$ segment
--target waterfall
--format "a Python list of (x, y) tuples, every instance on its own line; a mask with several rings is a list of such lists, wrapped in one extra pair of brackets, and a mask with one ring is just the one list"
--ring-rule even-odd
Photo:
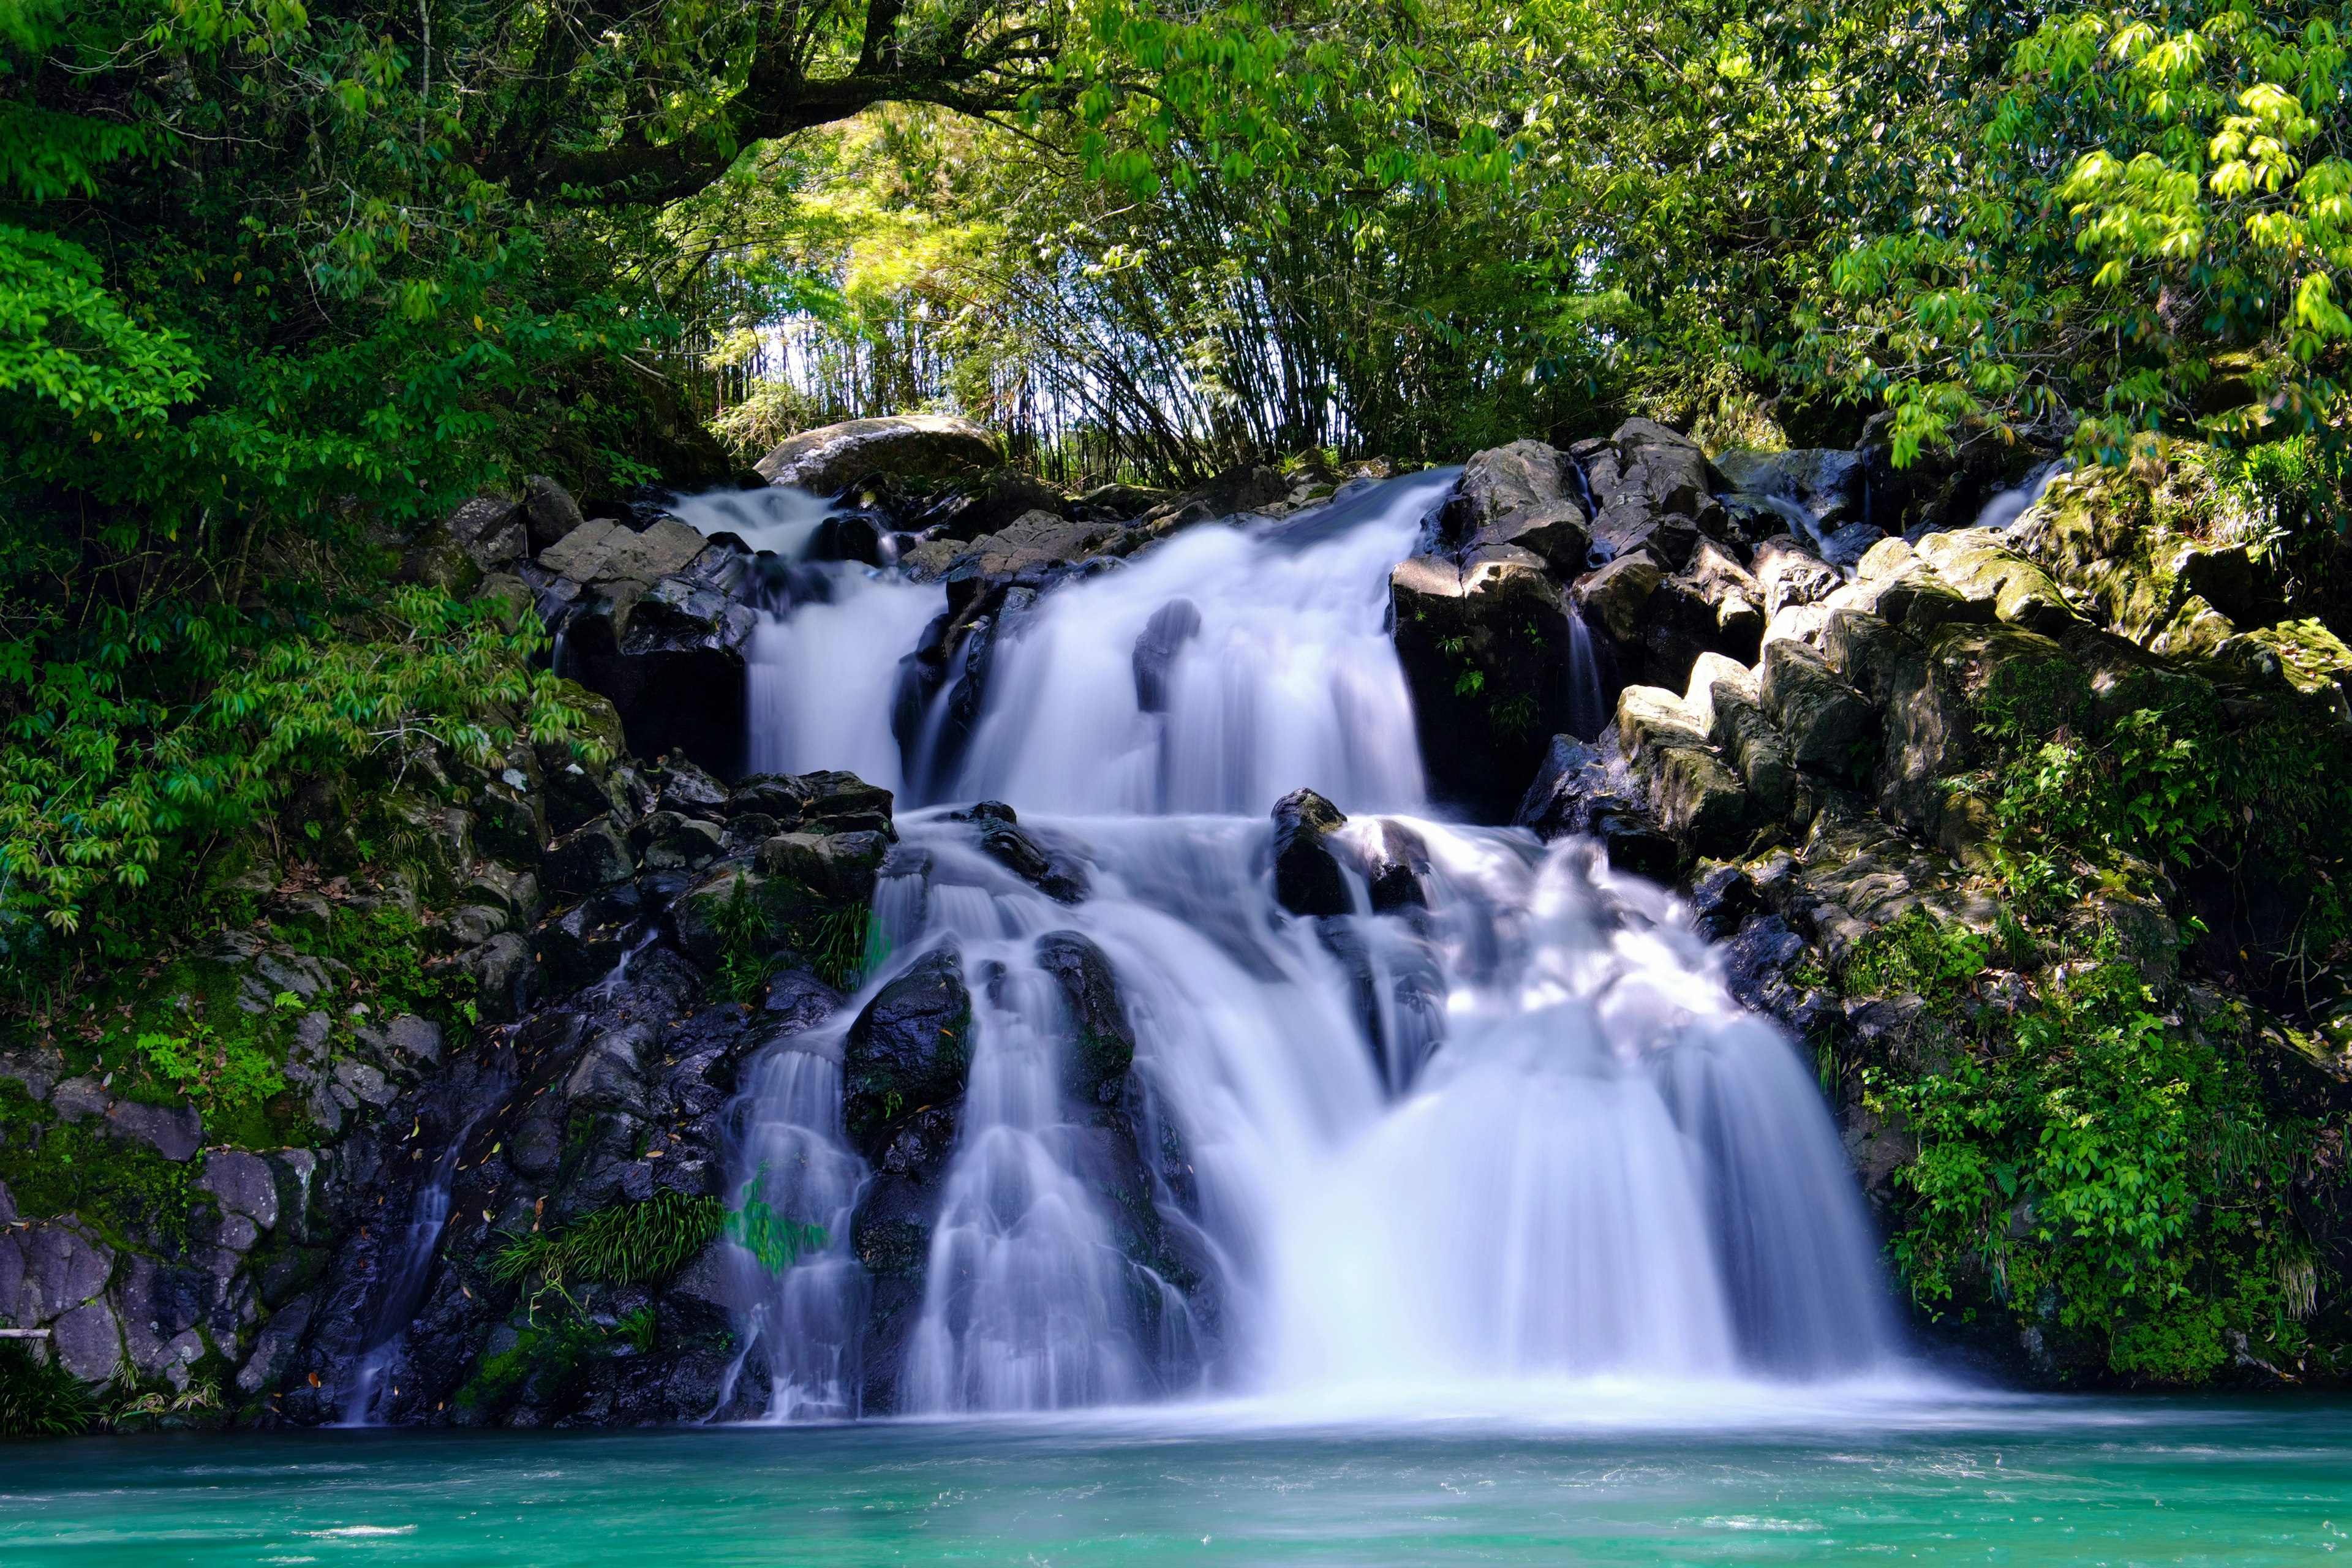
[[(751, 1320), (774, 1371), (776, 1418), (856, 1414), (886, 1353), (896, 1413), (1038, 1410), (1207, 1394), (1260, 1396), (1288, 1409), (1419, 1409), (1469, 1391), (1566, 1399), (1598, 1377), (1655, 1384), (1864, 1377), (1898, 1365), (1901, 1353), (1868, 1223), (1825, 1105), (1791, 1042), (1730, 1000), (1714, 954), (1664, 889), (1611, 872), (1590, 844), (1425, 819), (1410, 703), (1385, 624), (1388, 569), (1415, 548), (1444, 481), (1393, 481), (1347, 515), (1276, 528), (1200, 527), (1117, 569), (1061, 583), (1034, 598), (1000, 644), (954, 795), (1010, 801), (1033, 840), (1083, 873), (1083, 898), (1052, 899), (984, 850), (982, 824), (945, 806), (906, 812), (875, 900), (881, 968), (830, 1022), (782, 1040), (746, 1071), (740, 1174), (790, 1216), (826, 1226), (828, 1247), (772, 1280)], [(869, 1278), (853, 1236), (884, 1181), (844, 1132), (841, 1065), (854, 1018), (895, 977), (950, 949), (971, 999), (969, 1084), (924, 1185), (893, 1165), (894, 1204), (919, 1193), (920, 1266)], [(888, 705), (864, 697), (926, 635), (908, 585), (880, 573), (846, 595), (777, 615), (774, 678), (808, 707), (800, 718), (753, 699), (754, 754), (794, 724), (791, 766), (856, 766), (889, 743)], [(1351, 818), (1335, 836), (1354, 912), (1298, 919), (1274, 901), (1270, 804), (1302, 784), (1329, 795)], [(1135, 1047), (1125, 1090), (1083, 1102), (1067, 1088), (1077, 1026), (1054, 961), (1076, 942), (1105, 961)], [(1366, 868), (1408, 867), (1409, 897), (1383, 873), (1379, 913)]]
[(1108, 813), (1261, 812), (1307, 781), (1348, 809), (1407, 809), (1422, 801), (1423, 784), (1409, 696), (1386, 635), (1389, 569), (1415, 548), (1427, 514), (1451, 488), (1452, 471), (1384, 485), (1349, 529), (1196, 527), (1118, 570), (1043, 596), (994, 654), (984, 712), (948, 799), (1004, 799), (1024, 809)]
[(2037, 501), (2052, 479), (2072, 468), (2071, 459), (2061, 458), (2039, 464), (2031, 468), (2017, 486), (1998, 492), (1985, 502), (1975, 521), (1975, 526), (1998, 529), (2011, 526), (2029, 508)]
[[(337, 1425), (351, 1426), (383, 1425), (387, 1375), (395, 1373), (404, 1363), (409, 1331), (433, 1278), (436, 1252), (449, 1216), (457, 1170), (467, 1140), (482, 1118), (478, 1110), (440, 1144), (440, 1152), (414, 1194), (408, 1221), (377, 1255), (383, 1259), (375, 1310), (348, 1382), (336, 1391)], [(480, 1097), (485, 1108), (496, 1094)], [(503, 1088), (504, 1079), (492, 1080)]]

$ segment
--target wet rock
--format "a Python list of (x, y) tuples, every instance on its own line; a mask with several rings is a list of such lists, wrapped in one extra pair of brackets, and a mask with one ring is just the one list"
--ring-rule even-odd
[(1398, 823), (1384, 820), (1378, 825), (1375, 847), (1364, 870), (1373, 913), (1392, 913), (1408, 908), (1426, 907), (1427, 900), (1423, 880), (1431, 869), (1427, 847), (1418, 834)]
[(922, 955), (882, 987), (853, 1024), (845, 1045), (845, 1121), (853, 1138), (877, 1150), (887, 1142), (883, 1134), (903, 1116), (961, 1096), (971, 1062), (971, 1004), (962, 978), (960, 951), (950, 942)]
[(897, 837), (891, 821), (892, 792), (866, 783), (845, 771), (796, 775), (754, 774), (740, 781), (732, 795), (730, 809), (735, 813), (756, 812), (772, 817), (785, 826), (817, 833), (874, 832), (888, 839)]
[(853, 420), (803, 433), (785, 440), (753, 466), (772, 484), (794, 487), (824, 496), (836, 495), (865, 475), (882, 473), (908, 478), (944, 479), (1001, 468), (1004, 459), (995, 437), (971, 421), (948, 416), (918, 415)]
[(671, 810), (659, 810), (650, 815), (631, 832), (631, 840), (641, 847), (641, 863), (649, 869), (698, 869), (718, 857), (722, 849), (722, 830), (717, 823), (698, 818), (689, 818)]
[(1860, 517), (1864, 464), (1857, 451), (1813, 448), (1769, 453), (1738, 450), (1722, 453), (1715, 464), (1726, 480), (1738, 492), (1759, 497), (1769, 496), (1798, 504), (1824, 533)]
[(280, 1384), (309, 1328), (314, 1303), (308, 1296), (291, 1300), (272, 1314), (255, 1339), (253, 1347), (235, 1379), (239, 1391), (250, 1396)]
[(459, 961), (463, 969), (477, 979), (475, 1001), (483, 1022), (510, 1022), (523, 1018), (541, 993), (542, 977), (531, 945), (517, 933), (506, 932), (494, 936)]
[[(582, 680), (614, 701), (632, 751), (646, 758), (677, 752), (710, 769), (730, 774), (740, 770), (746, 752), (746, 648), (758, 617), (726, 587), (688, 575), (661, 574), (630, 605), (625, 624), (598, 637), (584, 622), (572, 632), (566, 665), (577, 664)], [(665, 532), (631, 537), (633, 542), (613, 555), (612, 565), (675, 574), (691, 556), (685, 539)], [(694, 531), (667, 521), (658, 527), (690, 534), (696, 550), (704, 542)]]
[(1086, 897), (1090, 889), (1086, 867), (1073, 857), (1057, 855), (1020, 826), (1013, 808), (999, 802), (982, 802), (967, 812), (951, 814), (953, 819), (973, 823), (982, 850), (1049, 897), (1065, 903), (1076, 903)]
[(887, 845), (877, 833), (864, 832), (829, 835), (783, 833), (761, 841), (755, 862), (762, 875), (789, 879), (825, 899), (845, 902), (871, 899)]
[(1857, 522), (1829, 531), (1822, 540), (1821, 553), (1823, 560), (1832, 566), (1847, 571), (1853, 570), (1869, 549), (1885, 539), (1885, 531), (1870, 524)]
[(1722, 941), (1731, 937), (1761, 908), (1762, 899), (1751, 879), (1738, 865), (1717, 862), (1701, 866), (1690, 889), (1689, 903), (1696, 925), (1713, 940)]
[(266, 1230), (277, 1225), (280, 1199), (274, 1173), (261, 1156), (242, 1151), (220, 1150), (207, 1155), (205, 1170), (191, 1184), (195, 1190), (212, 1194), (223, 1214), (245, 1215)]
[(1311, 918), (1352, 913), (1353, 903), (1345, 874), (1328, 837), (1346, 823), (1346, 817), (1329, 801), (1312, 791), (1301, 789), (1285, 797), (1274, 807), (1274, 876), (1276, 902), (1293, 914)]
[(1136, 1047), (1136, 1037), (1126, 1014), (1115, 973), (1108, 958), (1095, 943), (1076, 931), (1062, 931), (1038, 937), (1034, 949), (1039, 964), (1053, 976), (1061, 992), (1072, 1031), (1066, 1044), (1063, 1080), (1066, 1092), (1081, 1104), (1113, 1104), (1121, 1097)]
[(1441, 556), (1415, 556), (1391, 574), (1396, 650), (1412, 697), (1417, 736), (1434, 791), (1441, 798), (1500, 816), (1540, 762), (1545, 736), (1568, 729), (1570, 628), (1559, 585), (1538, 556), (1508, 546), (1475, 550), (1463, 564)]
[(1665, 576), (1660, 565), (1644, 554), (1624, 554), (1576, 584), (1575, 602), (1589, 622), (1598, 622), (1617, 643), (1631, 645), (1639, 642), (1649, 601)]
[(1801, 769), (1840, 778), (1854, 776), (1874, 758), (1867, 754), (1877, 732), (1877, 720), (1866, 698), (1842, 680), (1822, 655), (1798, 642), (1780, 640), (1767, 644), (1758, 685), (1759, 702), (1787, 738), (1791, 758)]
[(520, 509), (528, 526), (530, 547), (536, 553), (556, 544), (583, 525), (583, 518), (577, 502), (557, 481), (544, 475), (533, 475), (526, 480), (525, 497)]
[(627, 879), (635, 868), (627, 847), (609, 820), (598, 820), (556, 841), (543, 853), (540, 872), (541, 881), (557, 899), (579, 899), (610, 884)]
[(1592, 534), (1581, 505), (1571, 500), (1560, 500), (1539, 505), (1522, 507), (1507, 512), (1481, 527), (1470, 541), (1473, 549), (1509, 546), (1533, 552), (1554, 574), (1565, 581), (1588, 568), (1592, 549)]
[(1139, 709), (1147, 713), (1166, 711), (1169, 705), (1169, 672), (1179, 652), (1201, 630), (1202, 619), (1197, 607), (1190, 599), (1178, 598), (1156, 610), (1139, 637), (1130, 658)]

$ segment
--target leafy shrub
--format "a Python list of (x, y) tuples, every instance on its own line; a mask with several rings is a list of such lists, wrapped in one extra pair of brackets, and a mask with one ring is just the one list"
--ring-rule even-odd
[(2114, 1371), (2170, 1381), (2200, 1382), (2224, 1363), (2226, 1331), (2261, 1332), (2293, 1355), (2307, 1342), (2301, 1320), (2311, 1310), (2310, 1268), (2288, 1200), (2293, 1175), (2315, 1130), (2266, 1106), (2254, 1073), (2203, 1038), (2166, 1023), (2136, 968), (2108, 961), (2053, 986), (2042, 1007), (2018, 1019), (2003, 1046), (1964, 1053), (1946, 1069), (1915, 1077), (1866, 1069), (1869, 1108), (1910, 1131), (1919, 1152), (1894, 1178), (1911, 1199), (1889, 1249), (1916, 1298), (1934, 1310), (1980, 1299), (2105, 1343)]
[(57, 1363), (38, 1361), (23, 1343), (14, 1341), (0, 1342), (0, 1437), (73, 1436), (87, 1430), (97, 1416), (96, 1405), (79, 1379)]

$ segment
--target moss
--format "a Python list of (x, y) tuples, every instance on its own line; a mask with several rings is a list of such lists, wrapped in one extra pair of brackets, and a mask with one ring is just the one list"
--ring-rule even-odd
[(0, 1174), (22, 1213), (37, 1217), (79, 1214), (116, 1245), (160, 1244), (175, 1249), (186, 1241), (190, 1205), (196, 1198), (189, 1184), (202, 1164), (172, 1162), (142, 1143), (109, 1137), (91, 1123), (58, 1121), (14, 1079), (0, 1079)]

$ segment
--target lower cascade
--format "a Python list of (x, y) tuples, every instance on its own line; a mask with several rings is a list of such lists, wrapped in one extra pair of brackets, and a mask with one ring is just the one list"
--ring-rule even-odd
[[(1201, 1394), (1270, 1397), (1294, 1408), (1404, 1405), (1624, 1375), (1648, 1384), (1864, 1378), (1902, 1359), (1866, 1215), (1812, 1076), (1786, 1037), (1731, 1000), (1717, 957), (1665, 890), (1610, 869), (1591, 841), (1445, 823), (1426, 813), (1409, 701), (1385, 628), (1387, 572), (1412, 549), (1439, 485), (1399, 480), (1307, 527), (1199, 530), (1112, 573), (1051, 584), (996, 617), (984, 689), (940, 689), (898, 740), (918, 754), (960, 703), (969, 742), (930, 791), (944, 803), (904, 815), (874, 889), (864, 983), (845, 1007), (768, 1047), (742, 1074), (733, 1181), (826, 1239), (751, 1289), (747, 1327), (774, 1383), (770, 1418), (1045, 1410)], [(885, 572), (839, 567), (824, 602), (772, 615), (754, 663), (751, 752), (775, 767), (865, 767), (899, 785), (886, 684), (908, 660), (938, 601)]]

